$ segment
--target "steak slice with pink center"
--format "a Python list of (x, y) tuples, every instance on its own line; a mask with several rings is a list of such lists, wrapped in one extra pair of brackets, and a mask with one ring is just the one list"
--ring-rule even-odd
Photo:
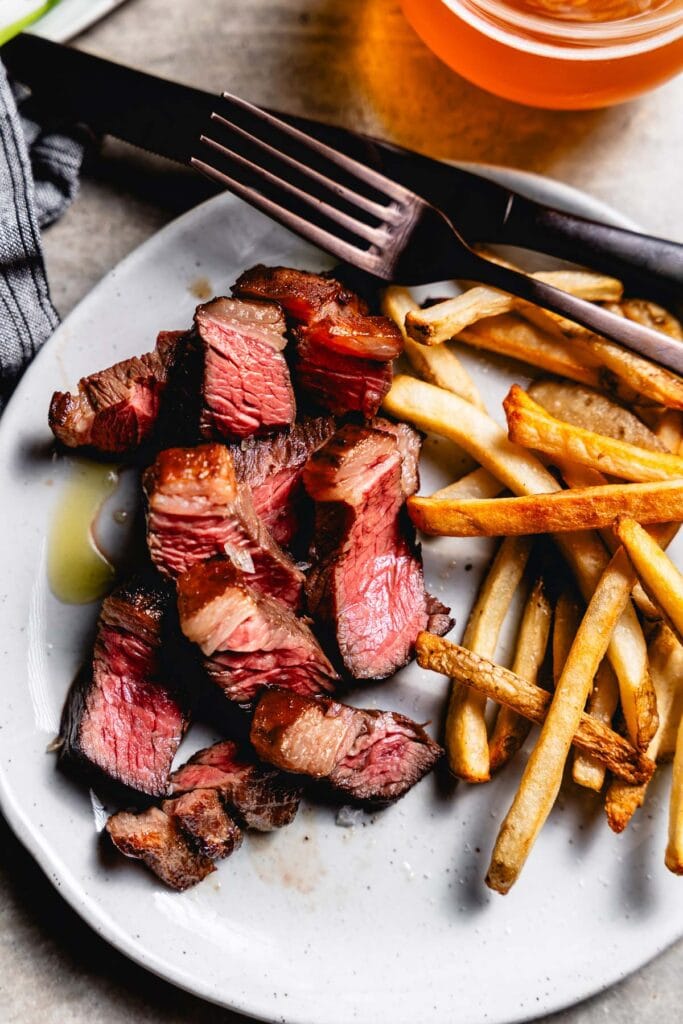
[(392, 361), (403, 349), (402, 335), (390, 318), (368, 315), (367, 305), (355, 294), (333, 278), (287, 268), (257, 266), (241, 275), (232, 291), (239, 296), (274, 300), (280, 303), (295, 327), (296, 349), (295, 374), (298, 391), (311, 402), (338, 415), (357, 411), (367, 418), (375, 416), (383, 398), (390, 388), (392, 377)]
[(197, 565), (177, 580), (179, 621), (184, 635), (199, 646), (204, 656), (204, 665), (208, 675), (223, 691), (226, 697), (241, 704), (251, 704), (264, 687), (278, 686), (306, 694), (317, 694), (332, 691), (339, 677), (323, 652), (305, 620), (299, 619), (279, 600), (260, 594), (248, 586), (244, 575), (228, 561), (214, 561)]
[(81, 379), (76, 393), (54, 392), (49, 411), (49, 425), (57, 439), (70, 448), (90, 448), (107, 455), (126, 455), (132, 453), (152, 437), (159, 413), (161, 399), (166, 387), (169, 371), (185, 337), (184, 332), (160, 332), (153, 352), (129, 359)]
[[(314, 551), (317, 562), (307, 581), (308, 606), (313, 616), (326, 624), (326, 636), (335, 647), (346, 669), (357, 679), (378, 679), (390, 675), (411, 659), (419, 630), (433, 627), (445, 631), (451, 626), (446, 610), (426, 594), (419, 548), (404, 509), (406, 489), (416, 485), (416, 444), (404, 436), (400, 445), (395, 432), (347, 424), (309, 460), (303, 476), (306, 489), (316, 503)], [(412, 461), (404, 470), (404, 460)]]
[(313, 509), (302, 485), (303, 469), (308, 458), (332, 436), (336, 429), (336, 421), (330, 416), (304, 418), (289, 429), (281, 431), (268, 438), (249, 438), (230, 447), (238, 480), (249, 485), (255, 509), (277, 542), (284, 547), (290, 546)]
[(336, 790), (352, 801), (372, 805), (382, 805), (400, 798), (432, 769), (443, 752), (418, 723), (398, 713), (354, 708), (326, 698), (310, 698), (280, 690), (271, 690), (263, 694), (255, 710), (251, 731), (251, 740), (258, 755), (281, 769), (326, 780)]
[(95, 769), (124, 786), (148, 795), (161, 795), (166, 792), (171, 764), (187, 725), (187, 717), (175, 688), (169, 684), (161, 659), (163, 621), (172, 598), (166, 589), (146, 582), (132, 581), (105, 598), (100, 614), (91, 671), (82, 675), (71, 688), (63, 713), (61, 732), (64, 742), (61, 756), (67, 763), (74, 762), (87, 769)]
[(203, 362), (202, 385), (202, 405), (199, 422), (200, 436), (209, 439), (235, 439), (266, 432), (293, 424), (296, 416), (295, 400), (288, 368), (283, 353), (286, 344), (284, 316), (279, 306), (273, 303), (248, 302), (227, 298), (218, 298), (205, 305), (199, 306), (195, 315), (195, 330)]
[(297, 813), (301, 795), (301, 786), (297, 781), (270, 766), (257, 761), (253, 750), (247, 750), (230, 739), (199, 751), (184, 765), (172, 774), (169, 791), (172, 795), (187, 793), (199, 788), (217, 790), (224, 801), (247, 828), (265, 832), (274, 830), (289, 824)]
[(147, 537), (151, 559), (162, 574), (176, 579), (194, 565), (218, 557), (229, 558), (248, 575), (250, 585), (261, 592), (273, 595), (293, 607), (300, 603), (304, 578), (302, 573), (276, 543), (256, 513), (248, 488), (237, 481), (233, 460), (228, 449), (217, 443), (191, 448), (175, 448), (162, 451), (143, 477), (143, 485), (147, 498)]

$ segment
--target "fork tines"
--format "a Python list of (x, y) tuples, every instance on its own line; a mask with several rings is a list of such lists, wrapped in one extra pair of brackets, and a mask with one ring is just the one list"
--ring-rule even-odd
[(315, 244), (372, 273), (378, 258), (391, 233), (404, 219), (404, 204), (409, 192), (380, 174), (244, 100), (225, 92), (226, 114), (212, 113), (216, 137), (202, 136), (200, 141), (212, 151), (212, 160), (193, 158), (191, 163), (201, 171)]

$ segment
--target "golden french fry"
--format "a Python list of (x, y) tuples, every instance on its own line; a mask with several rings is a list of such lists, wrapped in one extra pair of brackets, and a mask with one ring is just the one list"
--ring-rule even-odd
[[(656, 695), (659, 718), (659, 726), (646, 751), (648, 758), (656, 762), (666, 754), (666, 744), (670, 744), (669, 757), (673, 752), (678, 723), (683, 709), (683, 647), (667, 625), (660, 623), (648, 646), (651, 675)], [(608, 787), (605, 804), (608, 823), (613, 831), (619, 833), (625, 829), (634, 814), (645, 800), (648, 783), (630, 784), (616, 777)]]
[(678, 636), (680, 641), (683, 637), (683, 576), (653, 537), (631, 518), (619, 517), (615, 526), (615, 531), (622, 543), (647, 594), (661, 610), (664, 618)]
[(484, 404), (473, 380), (452, 349), (446, 345), (430, 348), (415, 342), (405, 331), (405, 320), (407, 314), (420, 308), (411, 295), (408, 289), (392, 285), (385, 290), (382, 299), (382, 312), (393, 320), (402, 332), (404, 339), (404, 352), (414, 370), (422, 379), (453, 392), (483, 409)]
[(555, 608), (552, 647), (553, 683), (556, 687), (567, 659), (570, 649), (579, 627), (583, 610), (577, 598), (572, 591), (566, 590), (561, 593)]
[(483, 467), (479, 467), (453, 483), (435, 492), (434, 498), (447, 499), (459, 497), (468, 498), (492, 498), (497, 496), (505, 489), (501, 482)]
[(523, 497), (485, 499), (439, 498), (415, 496), (408, 499), (408, 510), (413, 523), (425, 533), (449, 536), (498, 536), (525, 535), (607, 528), (620, 513), (644, 524), (683, 522), (683, 479), (641, 484), (617, 484), (580, 488)]
[[(619, 697), (619, 689), (617, 680), (613, 670), (607, 659), (603, 659), (596, 674), (586, 708), (587, 713), (605, 724), (610, 725), (618, 705)], [(605, 766), (591, 755), (576, 751), (571, 775), (575, 783), (596, 792), (601, 792), (605, 779)]]
[(518, 385), (513, 385), (504, 403), (511, 440), (526, 447), (540, 451), (563, 462), (572, 461), (610, 475), (634, 481), (651, 481), (675, 478), (683, 479), (683, 458), (668, 452), (655, 452), (574, 426), (551, 416)]
[[(417, 661), (421, 667), (454, 678), (480, 692), (488, 698), (517, 712), (537, 724), (544, 723), (552, 698), (551, 694), (499, 665), (447, 640), (423, 631), (418, 636), (416, 647)], [(597, 720), (583, 713), (572, 741), (576, 747), (600, 758), (614, 775), (636, 785), (650, 778), (655, 770), (655, 764), (627, 740)]]
[(680, 321), (667, 310), (653, 302), (647, 300), (635, 299), (626, 299), (619, 302), (606, 302), (605, 307), (610, 311), (655, 330), (659, 331), (677, 340), (683, 340), (683, 327)]
[[(425, 431), (431, 431), (454, 441), (517, 495), (560, 490), (560, 485), (532, 453), (510, 442), (503, 429), (487, 415), (453, 394), (413, 378), (398, 375), (383, 403), (385, 411), (399, 419), (407, 420)], [(656, 706), (648, 668), (645, 640), (628, 592), (619, 594), (622, 614), (610, 644), (609, 657), (619, 681), (622, 705), (630, 735), (639, 747), (644, 748), (656, 730), (657, 723)], [(596, 535), (590, 531), (555, 535), (556, 542), (573, 571), (584, 599), (588, 601), (609, 560), (605, 547)]]
[[(617, 553), (602, 577), (589, 603), (569, 653), (538, 740), (525, 768), (517, 795), (502, 825), (494, 848), (486, 883), (498, 892), (507, 893), (517, 879), (558, 794), (567, 757), (583, 714), (596, 672), (609, 644), (609, 639), (620, 614), (613, 596), (614, 589), (620, 587), (619, 577), (630, 576), (629, 570), (622, 567)], [(631, 580), (627, 578), (621, 586), (632, 586)]]
[[(406, 319), (406, 328), (410, 336), (424, 344), (435, 345), (453, 338), (470, 325), (485, 318), (510, 312), (520, 302), (514, 297), (489, 286), (477, 285), (455, 297), (436, 304), (427, 309), (408, 312)], [(618, 280), (601, 275), (584, 272), (560, 271), (542, 271), (528, 275), (535, 279), (554, 286), (578, 297), (591, 301), (614, 301), (621, 297), (624, 288)]]
[(678, 450), (670, 448), (632, 412), (612, 399), (591, 388), (565, 381), (539, 380), (528, 385), (527, 393), (553, 417), (582, 428), (655, 451)]
[(562, 376), (586, 385), (596, 387), (601, 384), (600, 369), (597, 357), (592, 364), (577, 356), (564, 340), (558, 340), (514, 314), (505, 314), (480, 321), (460, 333), (456, 340), (469, 346), (513, 358), (539, 369)]
[(679, 726), (673, 766), (669, 814), (669, 835), (665, 858), (666, 867), (675, 874), (683, 875), (683, 717)]
[[(526, 538), (507, 538), (501, 545), (482, 585), (470, 615), (463, 639), (463, 646), (485, 657), (493, 658), (502, 626), (525, 569), (531, 550), (531, 541)], [(486, 698), (454, 681), (451, 691), (445, 727), (445, 743), (450, 770), (458, 777), (470, 782), (484, 782), (490, 779), (489, 745), (485, 717)]]
[[(535, 685), (546, 651), (552, 617), (552, 610), (546, 595), (543, 580), (539, 578), (532, 588), (526, 603), (518, 633), (512, 671)], [(500, 707), (489, 743), (490, 769), (493, 774), (511, 760), (523, 744), (531, 728), (531, 723), (509, 707)]]

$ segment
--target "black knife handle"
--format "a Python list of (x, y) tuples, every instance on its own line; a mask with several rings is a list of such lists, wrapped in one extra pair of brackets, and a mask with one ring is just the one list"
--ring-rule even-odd
[(578, 263), (625, 280), (631, 292), (643, 287), (650, 294), (656, 292), (665, 300), (683, 302), (683, 245), (670, 241), (611, 226), (542, 205), (522, 197), (516, 197), (502, 231), (500, 240)]

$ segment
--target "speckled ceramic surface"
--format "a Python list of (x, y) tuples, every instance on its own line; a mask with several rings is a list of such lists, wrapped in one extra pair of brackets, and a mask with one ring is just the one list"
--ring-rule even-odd
[[(45, 419), (51, 391), (72, 385), (80, 375), (149, 347), (158, 330), (187, 325), (199, 290), (223, 291), (244, 267), (260, 260), (318, 268), (327, 260), (231, 197), (218, 197), (172, 224), (121, 264), (71, 315), (32, 366), (0, 423), (0, 488), (4, 509), (0, 545), (0, 668), (0, 803), (8, 821), (65, 897), (94, 928), (131, 958), (198, 995), (268, 1020), (323, 1024), (384, 1021), (426, 1024), (508, 1022), (524, 1019), (576, 1002), (634, 969), (683, 933), (683, 886), (663, 869), (667, 772), (657, 781), (646, 808), (625, 836), (612, 836), (591, 796), (564, 791), (518, 885), (505, 899), (489, 892), (482, 883), (495, 833), (514, 791), (521, 764), (487, 787), (450, 789), (433, 775), (395, 807), (343, 829), (329, 807), (305, 806), (293, 826), (270, 837), (249, 837), (242, 850), (197, 888), (179, 896), (165, 890), (139, 866), (111, 855), (97, 840), (104, 813), (98, 799), (59, 776), (46, 747), (56, 732), (62, 699), (87, 647), (97, 608), (61, 606), (46, 587), (46, 531), (69, 470), (68, 460), (52, 459)], [(485, 542), (438, 540), (424, 544), (430, 588), (455, 609), (458, 638), (489, 551)], [(388, 683), (354, 692), (354, 703), (398, 709), (438, 729), (446, 683), (412, 666)], [(465, 356), (495, 415), (514, 375), (500, 361)], [(506, 173), (507, 180), (590, 215), (609, 216), (605, 208), (553, 183)], [(458, 468), (446, 443), (427, 442), (422, 468), (424, 491), (431, 491)], [(212, 736), (204, 729), (190, 731), (178, 760)]]

